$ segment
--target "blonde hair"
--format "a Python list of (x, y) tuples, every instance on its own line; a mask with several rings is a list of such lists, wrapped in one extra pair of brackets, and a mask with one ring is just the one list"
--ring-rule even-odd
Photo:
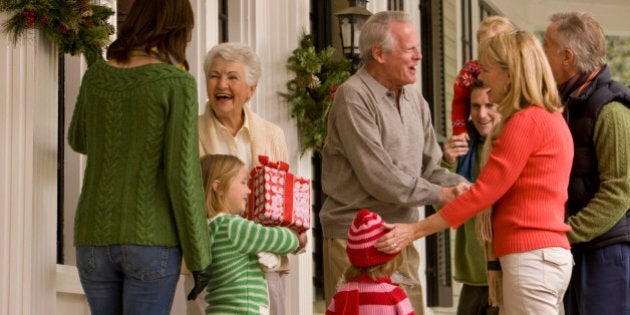
[[(230, 185), (238, 173), (245, 165), (239, 158), (231, 155), (205, 155), (200, 160), (201, 164), (203, 184), (206, 200), (206, 211), (210, 219), (220, 213), (229, 213), (229, 209), (226, 208), (225, 196)], [(213, 189), (212, 185), (215, 181), (218, 182), (217, 188)]]
[(514, 26), (507, 18), (500, 16), (489, 16), (483, 19), (480, 23), (476, 34), (478, 43), (479, 43), (482, 36), (490, 32), (494, 32), (496, 34), (504, 32), (511, 32), (517, 30)]
[(362, 273), (367, 275), (372, 279), (377, 279), (386, 277), (390, 277), (402, 264), (402, 257), (400, 254), (388, 261), (383, 263), (368, 267), (357, 267), (352, 265), (345, 271), (344, 276), (346, 281), (350, 279), (358, 277)]
[(498, 110), (502, 117), (501, 126), (516, 112), (533, 105), (543, 108), (550, 112), (561, 111), (561, 104), (558, 94), (556, 84), (545, 54), (538, 40), (530, 33), (526, 31), (515, 31), (506, 33), (500, 33), (481, 44), (479, 51), (479, 62), (481, 66), (493, 63), (508, 71), (510, 83), (505, 97), (498, 105)]

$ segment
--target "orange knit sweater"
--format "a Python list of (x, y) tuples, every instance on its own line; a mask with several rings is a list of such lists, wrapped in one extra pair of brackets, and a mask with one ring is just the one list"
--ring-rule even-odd
[(545, 247), (554, 247), (571, 248), (565, 233), (571, 229), (564, 222), (564, 205), (567, 199), (567, 190), (573, 155), (573, 142), (568, 128), (560, 113), (551, 113), (537, 106), (531, 106), (514, 114), (507, 123), (496, 141), (487, 163), (481, 171), (474, 186), (469, 190), (441, 209), (440, 213), (454, 229), (482, 210), (494, 204), (492, 223), (494, 236), (494, 252), (497, 257), (512, 253), (522, 252)]

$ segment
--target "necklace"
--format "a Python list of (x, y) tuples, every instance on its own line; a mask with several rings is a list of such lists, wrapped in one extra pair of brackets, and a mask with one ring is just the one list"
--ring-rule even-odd
[(160, 55), (157, 47), (153, 46), (150, 50), (150, 53), (147, 53), (145, 49), (139, 48), (132, 50), (131, 55), (132, 56), (145, 56), (152, 57), (167, 63), (172, 64), (181, 69), (186, 71), (187, 70), (183, 63), (177, 63), (169, 56), (170, 61), (165, 61)]

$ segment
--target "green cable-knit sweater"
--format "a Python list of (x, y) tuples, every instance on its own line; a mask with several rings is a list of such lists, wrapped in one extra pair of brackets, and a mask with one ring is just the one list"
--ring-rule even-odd
[(195, 80), (189, 73), (167, 64), (150, 64), (132, 68), (117, 68), (100, 61), (91, 66), (84, 75), (68, 135), (69, 144), (75, 151), (87, 155), (83, 184), (75, 219), (74, 245), (103, 245), (126, 244), (165, 246), (181, 246), (189, 270), (201, 270), (210, 263), (208, 231), (199, 159), (197, 116), (198, 110)]

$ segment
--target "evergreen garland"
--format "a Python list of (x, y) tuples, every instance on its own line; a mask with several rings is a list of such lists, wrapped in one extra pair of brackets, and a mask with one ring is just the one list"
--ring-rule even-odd
[(330, 46), (321, 51), (317, 52), (313, 44), (311, 35), (304, 34), (301, 38), (299, 47), (293, 51), (287, 62), (287, 68), (296, 74), (295, 78), (286, 83), (288, 93), (278, 93), (291, 104), (291, 117), (297, 118), (300, 141), (300, 149), (301, 155), (310, 148), (320, 153), (326, 136), (327, 124), (327, 116), (337, 87), (350, 76), (351, 64), (347, 59), (333, 60), (334, 49)]
[(114, 12), (107, 6), (89, 4), (89, 0), (0, 0), (0, 13), (5, 12), (13, 13), (13, 16), (2, 24), (2, 29), (9, 37), (11, 41), (15, 44), (28, 29), (39, 29), (52, 43), (56, 45), (61, 53), (67, 53), (73, 55), (83, 54), (89, 66), (102, 57), (103, 47), (109, 43), (109, 35), (114, 34), (114, 28), (107, 20)]

